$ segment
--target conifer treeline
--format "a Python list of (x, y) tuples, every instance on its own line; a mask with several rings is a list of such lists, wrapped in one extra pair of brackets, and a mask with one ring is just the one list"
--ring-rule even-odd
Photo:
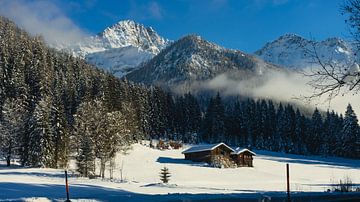
[[(307, 117), (302, 114), (299, 109), (295, 109), (292, 105), (285, 105), (280, 104), (276, 105), (271, 101), (250, 99), (224, 103), (219, 94), (210, 99), (206, 111), (201, 112), (199, 105), (195, 97), (190, 94), (174, 98), (174, 103), (168, 102), (168, 106), (164, 105), (160, 111), (156, 111), (151, 119), (156, 121), (156, 125), (150, 125), (151, 130), (150, 132), (151, 138), (163, 138), (178, 139), (186, 142), (195, 143), (202, 142), (213, 143), (224, 142), (230, 145), (248, 147), (267, 150), (298, 154), (313, 155), (340, 156), (354, 158), (360, 158), (360, 132), (357, 118), (350, 104), (348, 105), (345, 116), (339, 115), (333, 111), (322, 115), (316, 108), (311, 117)], [(150, 103), (157, 102), (150, 99)], [(162, 98), (166, 101), (166, 95)], [(160, 117), (166, 117), (162, 120)]]
[(317, 108), (315, 109), (311, 117), (304, 116), (299, 110), (288, 104), (284, 106), (281, 103), (275, 107), (272, 101), (259, 100), (255, 101), (250, 99), (241, 101), (237, 101), (232, 104), (223, 104), (219, 95), (215, 96), (217, 97), (212, 98), (206, 112), (202, 127), (199, 133), (202, 141), (213, 143), (223, 141), (231, 145), (238, 145), (274, 151), (279, 151), (289, 153), (310, 155), (340, 156), (354, 158), (360, 158), (360, 132), (357, 118), (350, 104), (348, 106), (344, 117), (333, 112), (327, 112), (322, 116)]
[(104, 174), (105, 164), (113, 158), (116, 152), (133, 142), (141, 139), (158, 138), (178, 139), (187, 142), (226, 142), (233, 145), (303, 154), (315, 154), (332, 155), (359, 158), (359, 127), (355, 114), (349, 106), (344, 118), (332, 112), (327, 113), (324, 120), (317, 109), (311, 118), (307, 118), (289, 105), (275, 107), (271, 101), (255, 101), (250, 99), (224, 104), (219, 94), (210, 100), (205, 112), (201, 110), (199, 101), (189, 93), (182, 96), (175, 96), (156, 87), (147, 87), (120, 80), (93, 67), (81, 60), (48, 48), (39, 37), (31, 37), (7, 19), (0, 17), (0, 144), (2, 156), (6, 157), (8, 162), (17, 155), (23, 165), (53, 167), (65, 167), (70, 157), (77, 158), (79, 171), (86, 176), (94, 172), (94, 160), (99, 159), (101, 163), (101, 175)]

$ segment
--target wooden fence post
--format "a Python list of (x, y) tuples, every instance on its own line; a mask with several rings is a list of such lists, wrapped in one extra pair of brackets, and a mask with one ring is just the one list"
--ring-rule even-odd
[(291, 202), (290, 193), (290, 182), (289, 169), (289, 165), (287, 162), (286, 167), (287, 181), (287, 201), (290, 202)]
[(67, 200), (64, 202), (71, 202), (69, 196), (69, 190), (68, 181), (67, 170), (65, 170), (65, 176), (66, 190)]

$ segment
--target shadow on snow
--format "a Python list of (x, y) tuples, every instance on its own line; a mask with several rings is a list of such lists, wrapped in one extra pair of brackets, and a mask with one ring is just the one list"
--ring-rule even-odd
[[(15, 172), (0, 172), (0, 178), (2, 174), (3, 175), (25, 175), (32, 176), (43, 177), (60, 178), (64, 178), (64, 173), (48, 173), (32, 172), (19, 172), (13, 171)], [(69, 174), (69, 177), (71, 177), (71, 174)]]
[[(234, 194), (175, 194), (153, 195), (140, 194), (118, 189), (107, 188), (98, 186), (75, 184), (70, 187), (70, 197), (73, 199), (94, 199), (102, 201), (109, 201), (138, 202), (143, 201), (176, 202), (198, 202), (203, 201), (216, 202), (221, 201), (228, 202), (259, 201), (259, 199), (265, 201), (284, 201), (285, 197), (285, 193), (283, 192), (252, 193)], [(0, 199), (17, 200), (21, 200), (21, 198), (40, 197), (44, 197), (53, 200), (55, 199), (60, 200), (65, 200), (65, 187), (61, 185), (12, 183), (8, 182), (0, 182)], [(360, 200), (360, 193), (354, 194), (340, 194), (318, 193), (300, 193), (293, 195), (293, 201), (306, 201), (310, 200), (315, 201), (319, 201), (329, 199), (332, 201), (345, 201), (354, 202)]]
[(159, 158), (155, 161), (159, 163), (170, 164), (178, 164), (194, 166), (201, 167), (209, 167), (214, 168), (208, 164), (209, 163), (201, 162), (195, 162), (188, 160), (187, 160), (180, 158), (162, 157), (157, 157)]
[(311, 156), (307, 156), (292, 154), (287, 154), (275, 152), (267, 151), (255, 150), (255, 151), (258, 155), (258, 157), (263, 159), (287, 163), (308, 164), (308, 165), (329, 166), (342, 167), (350, 169), (359, 169), (360, 167), (360, 162), (359, 160), (351, 159), (336, 157), (331, 157)]

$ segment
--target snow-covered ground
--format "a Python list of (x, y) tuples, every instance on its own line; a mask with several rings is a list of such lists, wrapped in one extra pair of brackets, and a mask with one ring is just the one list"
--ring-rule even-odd
[[(116, 168), (114, 174), (115, 180), (87, 179), (73, 176), (69, 177), (70, 191), (70, 196), (78, 201), (90, 200), (101, 201), (175, 201), (179, 199), (213, 199), (225, 197), (236, 197), (259, 198), (262, 194), (269, 195), (283, 195), (286, 188), (285, 164), (290, 163), (291, 188), (293, 192), (323, 192), (330, 188), (332, 184), (346, 177), (350, 178), (354, 184), (360, 184), (360, 160), (353, 160), (338, 158), (306, 157), (305, 156), (284, 154), (264, 151), (255, 151), (254, 168), (233, 168), (223, 169), (213, 168), (206, 165), (184, 160), (181, 150), (169, 150), (161, 151), (138, 144), (134, 144), (128, 155), (118, 155), (116, 159)], [(0, 168), (0, 201), (7, 200), (11, 201), (22, 200), (33, 201), (64, 200), (65, 194), (63, 170), (13, 167), (9, 169), (2, 164)], [(169, 185), (160, 184), (159, 171), (165, 166), (169, 168), (171, 175)], [(120, 182), (120, 172), (122, 166), (125, 182)]]

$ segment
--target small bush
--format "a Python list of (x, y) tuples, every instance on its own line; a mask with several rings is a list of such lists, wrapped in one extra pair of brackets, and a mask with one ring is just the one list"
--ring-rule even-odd
[(350, 177), (346, 176), (346, 177), (343, 178), (345, 179), (340, 179), (338, 184), (335, 185), (333, 189), (333, 191), (338, 192), (349, 192), (356, 191), (360, 188), (355, 188), (353, 183)]

